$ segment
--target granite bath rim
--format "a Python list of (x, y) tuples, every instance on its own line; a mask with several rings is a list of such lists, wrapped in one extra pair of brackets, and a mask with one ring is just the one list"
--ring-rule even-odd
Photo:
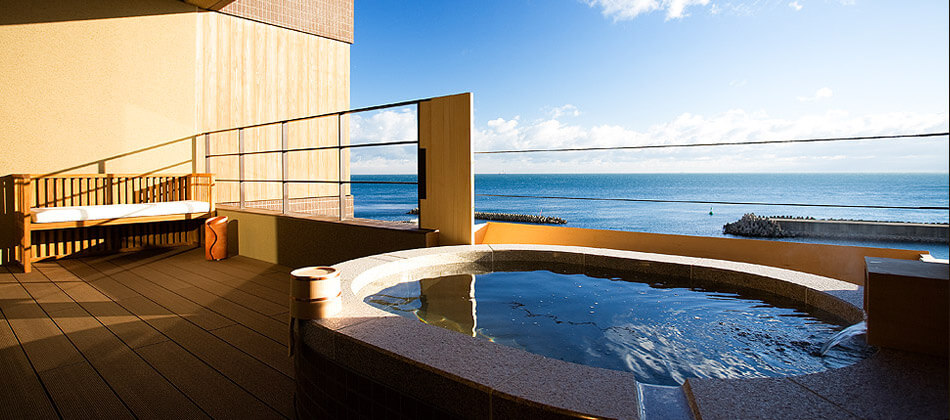
[[(329, 318), (298, 323), (300, 342), (298, 360), (316, 356), (426, 405), (431, 403), (438, 412), (476, 418), (507, 415), (590, 416), (613, 418), (639, 418), (642, 411), (685, 409), (686, 397), (672, 403), (675, 407), (643, 406), (638, 398), (638, 385), (632, 373), (585, 366), (540, 356), (395, 315), (363, 303), (365, 297), (392, 284), (443, 275), (541, 269), (566, 270), (595, 275), (631, 271), (722, 283), (758, 289), (787, 297), (836, 316), (851, 324), (863, 320), (863, 289), (857, 285), (825, 277), (773, 267), (711, 259), (583, 247), (536, 245), (468, 245), (417, 249), (381, 254), (345, 262), (332, 266), (341, 272), (343, 311)], [(298, 384), (298, 394), (309, 392)], [(684, 386), (675, 389), (683, 396)], [(820, 374), (834, 374), (835, 369)]]

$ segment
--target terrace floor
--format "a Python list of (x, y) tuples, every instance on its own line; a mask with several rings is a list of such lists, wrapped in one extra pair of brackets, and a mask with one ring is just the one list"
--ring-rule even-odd
[(293, 364), (287, 353), (287, 307), (290, 269), (238, 256), (218, 263), (205, 261), (202, 249), (174, 248), (36, 263), (34, 272), (25, 275), (0, 266), (0, 405), (0, 418), (77, 418), (293, 418)]

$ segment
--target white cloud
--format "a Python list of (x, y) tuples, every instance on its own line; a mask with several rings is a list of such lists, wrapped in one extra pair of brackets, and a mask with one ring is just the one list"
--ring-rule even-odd
[[(947, 166), (947, 141), (936, 142), (932, 140), (868, 141), (858, 147), (852, 142), (775, 145), (680, 148), (627, 151), (622, 150), (485, 155), (476, 155), (476, 171), (484, 173), (619, 172), (735, 172), (882, 171), (945, 171)], [(711, 143), (837, 137), (946, 131), (949, 119), (947, 113), (937, 114), (896, 113), (854, 116), (842, 111), (834, 111), (792, 119), (774, 118), (765, 113), (733, 110), (718, 115), (707, 116), (685, 113), (668, 122), (654, 125), (640, 132), (617, 125), (582, 126), (567, 124), (552, 118), (524, 124), (500, 118), (474, 134), (475, 150), (503, 150)], [(498, 127), (511, 128), (501, 132)]]
[(726, 1), (721, 1), (708, 4), (708, 10), (710, 15), (719, 15), (730, 16), (747, 17), (755, 15), (763, 9), (772, 6), (768, 3), (760, 1), (751, 2), (747, 1), (738, 1), (734, 2)]
[(686, 7), (696, 5), (705, 6), (709, 4), (709, 0), (671, 0), (663, 2), (668, 5), (667, 10), (667, 19), (678, 19), (686, 16), (685, 11)]
[(400, 109), (389, 109), (374, 113), (368, 116), (359, 114), (351, 115), (350, 120), (350, 139), (352, 143), (370, 143), (415, 140), (417, 128), (415, 111), (411, 108), (402, 108)]
[(570, 104), (566, 104), (559, 107), (550, 108), (548, 112), (551, 118), (556, 119), (566, 116), (575, 117), (579, 116), (581, 114), (579, 110), (576, 106)]
[(495, 130), (500, 133), (513, 132), (517, 127), (520, 116), (516, 116), (511, 120), (507, 121), (501, 118), (496, 119), (488, 121), (487, 125)]
[[(615, 21), (632, 20), (642, 15), (658, 11), (665, 12), (666, 20), (680, 19), (689, 16), (688, 9), (695, 6), (704, 6), (710, 15), (748, 16), (752, 16), (765, 9), (781, 3), (756, 1), (723, 1), (713, 2), (709, 0), (582, 0), (591, 7), (599, 7), (603, 15), (611, 18)], [(804, 6), (800, 0), (793, 0), (786, 4), (795, 11), (802, 11)], [(837, 3), (843, 6), (852, 6), (857, 4), (857, 0), (837, 0)]]
[(417, 169), (416, 155), (414, 154), (397, 157), (389, 156), (377, 156), (361, 158), (351, 158), (351, 172), (358, 175), (375, 174), (414, 174)]
[[(476, 155), (475, 171), (481, 173), (634, 172), (839, 172), (844, 171), (945, 172), (948, 165), (948, 143), (945, 137), (936, 139), (737, 146), (570, 152)], [(713, 115), (684, 113), (671, 120), (636, 130), (616, 124), (585, 126), (553, 117), (527, 121), (519, 117), (491, 119), (473, 131), (473, 149), (477, 151), (713, 143), (919, 133), (947, 131), (950, 121), (947, 112), (926, 114), (904, 112), (855, 116), (845, 111), (835, 110), (790, 119), (774, 117), (765, 112), (736, 109)], [(352, 143), (411, 140), (416, 137), (415, 110), (407, 109), (351, 117), (351, 139)], [(351, 149), (351, 169), (354, 174), (383, 174), (416, 173), (415, 145)]]
[(743, 80), (733, 80), (729, 82), (729, 86), (734, 87), (744, 87), (749, 82), (745, 79), (741, 79)]
[(822, 87), (815, 92), (814, 95), (805, 97), (799, 96), (797, 99), (802, 102), (811, 102), (831, 98), (833, 95), (833, 90), (827, 87)]
[(643, 14), (647, 14), (656, 11), (664, 11), (666, 15), (666, 20), (679, 19), (689, 15), (685, 10), (691, 6), (707, 6), (711, 0), (587, 0), (587, 4), (591, 7), (601, 7), (604, 17), (612, 17), (614, 21), (631, 20)]
[[(355, 114), (350, 117), (350, 144), (410, 141), (417, 139), (417, 116), (414, 108), (401, 108), (399, 109), (389, 109), (371, 113)], [(352, 174), (382, 174), (415, 173), (416, 165), (415, 146), (410, 144), (405, 146), (390, 146), (353, 148), (349, 150)]]

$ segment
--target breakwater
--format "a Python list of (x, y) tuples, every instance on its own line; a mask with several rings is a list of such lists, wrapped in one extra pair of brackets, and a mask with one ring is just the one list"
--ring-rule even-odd
[(748, 237), (773, 238), (795, 237), (791, 232), (786, 232), (780, 224), (767, 217), (758, 216), (753, 213), (749, 213), (742, 216), (738, 221), (725, 224), (722, 231), (726, 234)]
[[(494, 221), (501, 221), (527, 223), (546, 224), (567, 224), (566, 220), (562, 218), (550, 216), (533, 215), (525, 214), (502, 213), (482, 212), (478, 211), (474, 212), (475, 219)], [(406, 213), (411, 215), (415, 215), (419, 214), (419, 208), (415, 208)]]
[(947, 243), (950, 238), (950, 226), (943, 224), (846, 220), (818, 220), (810, 218), (792, 217), (764, 217), (746, 213), (739, 221), (727, 224), (723, 228), (724, 233), (738, 236), (772, 238), (797, 237), (813, 237), (857, 240)]
[(947, 243), (949, 238), (950, 226), (943, 224), (931, 224), (892, 222), (855, 221), (829, 220), (777, 219), (771, 219), (779, 224), (783, 230), (800, 237), (817, 237), (890, 241), (919, 242)]

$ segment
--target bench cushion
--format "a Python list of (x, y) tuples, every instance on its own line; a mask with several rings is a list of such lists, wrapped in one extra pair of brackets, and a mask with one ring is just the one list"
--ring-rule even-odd
[(210, 212), (210, 204), (205, 201), (186, 200), (178, 201), (151, 203), (103, 205), (36, 208), (31, 209), (33, 223), (48, 223), (111, 219), (196, 213)]

